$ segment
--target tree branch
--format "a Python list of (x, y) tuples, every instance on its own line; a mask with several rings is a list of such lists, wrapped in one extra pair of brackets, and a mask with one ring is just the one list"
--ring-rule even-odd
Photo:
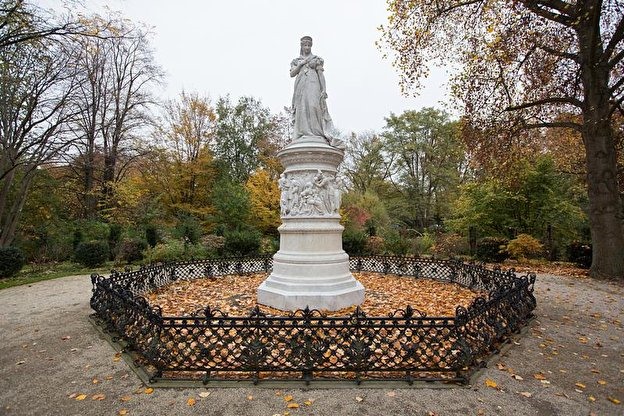
[(609, 69), (613, 69), (623, 58), (624, 60), (624, 49), (621, 51), (612, 58), (608, 63)]
[[(610, 58), (616, 48), (618, 43), (624, 39), (624, 17), (622, 17), (619, 22), (610, 40), (603, 53), (602, 60), (609, 60), (609, 64), (612, 68), (618, 62), (622, 59), (622, 51), (612, 59)], [(619, 56), (619, 59), (616, 58)]]
[(537, 0), (520, 0), (521, 3), (531, 11), (540, 16), (546, 19), (563, 25), (567, 27), (571, 27), (573, 23), (573, 19), (574, 15), (570, 14), (566, 15), (563, 12), (569, 10), (561, 5), (566, 3), (557, 0), (549, 1), (547, 5), (550, 9), (554, 9), (560, 13), (558, 14), (542, 8), (543, 4)]
[(438, 15), (442, 15), (462, 7), (484, 2), (482, 1), (484, 0), (470, 0), (466, 1), (463, 1), (449, 6), (444, 8), (441, 8), (439, 2), (436, 2), (436, 10)]
[(536, 45), (538, 48), (550, 54), (563, 58), (571, 60), (579, 64), (581, 60), (578, 54), (569, 53), (554, 49), (544, 45)]
[(542, 122), (540, 123), (535, 123), (523, 124), (521, 128), (526, 129), (551, 128), (567, 128), (575, 130), (582, 133), (582, 125), (577, 123), (571, 122)]
[(584, 107), (583, 102), (577, 99), (570, 97), (553, 97), (526, 103), (515, 106), (508, 106), (504, 111), (514, 111), (529, 108), (535, 107), (548, 104), (569, 104), (577, 107), (581, 109)]
[(623, 84), (624, 86), (624, 76), (623, 76), (614, 84), (610, 87), (609, 91), (612, 96), (615, 92), (616, 92), (618, 88), (622, 87)]

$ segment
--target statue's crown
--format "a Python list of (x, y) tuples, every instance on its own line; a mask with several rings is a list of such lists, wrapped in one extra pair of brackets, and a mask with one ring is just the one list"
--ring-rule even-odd
[(308, 41), (312, 42), (312, 38), (309, 36), (303, 36), (300, 40), (301, 42), (306, 41)]

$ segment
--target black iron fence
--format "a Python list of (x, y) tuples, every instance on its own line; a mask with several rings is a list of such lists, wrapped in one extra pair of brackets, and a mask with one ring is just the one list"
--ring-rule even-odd
[(160, 308), (151, 306), (143, 295), (161, 286), (177, 280), (263, 272), (270, 272), (272, 265), (272, 258), (223, 259), (185, 262), (145, 267), (135, 272), (113, 273), (108, 278), (92, 274), (93, 292), (91, 303), (97, 323), (124, 341), (151, 375), (150, 382), (166, 379), (199, 379), (206, 383), (219, 380), (250, 380), (256, 383), (265, 380), (353, 380), (358, 383), (366, 380), (443, 381), (466, 382), (473, 371), (513, 333), (519, 331), (531, 316), (536, 303), (533, 293), (535, 274), (519, 277), (512, 271), (490, 270), (478, 265), (449, 260), (397, 257), (357, 257), (350, 260), (351, 270), (403, 275), (407, 278), (425, 278), (458, 283), (466, 287), (488, 291), (487, 298), (479, 297), (467, 308), (457, 307), (455, 316), (431, 317), (408, 306), (387, 316), (368, 316), (358, 308), (348, 316), (327, 316), (316, 310), (300, 310), (284, 316), (267, 315), (257, 306), (246, 316), (231, 316), (208, 306), (187, 316), (163, 316)]

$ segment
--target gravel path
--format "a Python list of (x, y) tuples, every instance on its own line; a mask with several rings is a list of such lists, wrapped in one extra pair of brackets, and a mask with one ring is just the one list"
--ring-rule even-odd
[[(536, 283), (537, 315), (526, 334), (517, 338), (514, 345), (475, 378), (470, 388), (370, 389), (299, 389), (281, 390), (248, 388), (212, 389), (156, 389), (149, 395), (125, 362), (117, 359), (111, 346), (99, 337), (88, 320), (91, 285), (88, 276), (73, 276), (0, 291), (0, 415), (255, 415), (372, 415), (624, 415), (624, 404), (615, 404), (624, 400), (624, 284), (541, 275)], [(284, 395), (292, 395), (299, 409), (287, 409)], [(196, 401), (192, 407), (187, 400), (192, 398)]]

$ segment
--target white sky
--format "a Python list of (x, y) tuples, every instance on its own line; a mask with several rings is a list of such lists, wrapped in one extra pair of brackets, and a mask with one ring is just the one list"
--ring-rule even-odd
[[(183, 90), (216, 98), (229, 93), (234, 100), (243, 95), (256, 97), (275, 114), (290, 105), (294, 78), (289, 77), (290, 61), (299, 55), (299, 39), (305, 34), (314, 38), (313, 53), (324, 58), (329, 110), (335, 125), (343, 134), (372, 130), (379, 131), (385, 125), (384, 118), (392, 112), (399, 114), (406, 110), (417, 110), (429, 106), (442, 109), (447, 92), (445, 85), (448, 76), (443, 69), (434, 69), (419, 97), (405, 97), (400, 94), (399, 77), (389, 60), (384, 58), (375, 45), (380, 36), (379, 26), (386, 23), (388, 14), (384, 0), (177, 0), (82, 0), (88, 11), (100, 11), (104, 3), (112, 10), (118, 10), (131, 20), (143, 22), (154, 29), (153, 45), (157, 62), (165, 69), (167, 85), (162, 98), (174, 98)], [(59, 0), (39, 0), (43, 3), (54, 3)]]

